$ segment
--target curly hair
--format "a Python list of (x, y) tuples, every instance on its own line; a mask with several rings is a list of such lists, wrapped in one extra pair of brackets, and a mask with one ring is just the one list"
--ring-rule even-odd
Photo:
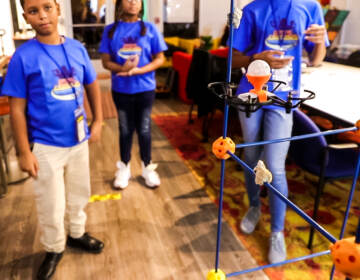
[[(112, 39), (113, 37), (113, 35), (118, 25), (120, 20), (121, 20), (123, 15), (122, 2), (124, 0), (116, 0), (115, 9), (115, 13), (114, 24), (110, 29), (108, 33), (108, 38)], [(142, 7), (138, 15), (138, 16), (141, 20), (141, 33), (140, 31), (141, 36), (144, 36), (146, 33), (146, 27), (142, 19), (144, 14), (144, 4), (143, 0), (141, 0), (142, 2)]]

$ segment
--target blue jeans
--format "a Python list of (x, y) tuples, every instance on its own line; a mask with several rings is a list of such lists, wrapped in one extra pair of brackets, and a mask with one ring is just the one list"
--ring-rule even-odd
[(112, 92), (114, 102), (118, 112), (119, 126), (120, 133), (119, 140), (121, 161), (126, 164), (130, 161), (131, 157), (132, 139), (134, 131), (136, 130), (140, 149), (140, 156), (145, 166), (149, 164), (151, 160), (151, 115), (152, 105), (155, 98), (155, 91), (144, 92), (133, 94), (125, 94), (116, 92)]
[[(281, 109), (266, 109), (262, 108), (252, 114), (248, 119), (243, 112), (239, 112), (239, 117), (241, 124), (244, 140), (244, 142), (254, 142), (289, 137), (291, 136), (293, 119), (292, 113), (287, 113)], [(277, 143), (261, 146), (245, 147), (244, 152), (245, 162), (253, 169), (261, 158), (272, 174), (273, 179), (271, 183), (279, 192), (286, 196), (288, 195), (288, 188), (285, 169), (285, 162), (290, 142)], [(286, 210), (286, 204), (279, 199), (276, 195), (269, 191), (270, 208), (271, 218), (271, 229), (273, 233), (284, 230), (284, 225)], [(245, 171), (245, 180), (250, 206), (260, 206), (260, 200), (259, 195), (260, 193), (260, 187), (255, 184), (254, 176), (249, 172)]]

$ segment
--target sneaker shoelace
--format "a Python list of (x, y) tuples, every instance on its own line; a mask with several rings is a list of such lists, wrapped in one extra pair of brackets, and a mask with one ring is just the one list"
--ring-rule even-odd
[(128, 172), (128, 170), (126, 166), (124, 165), (122, 165), (118, 164), (117, 167), (117, 169), (115, 173), (115, 176), (120, 176), (120, 175), (122, 176)]
[(155, 171), (156, 167), (157, 169), (158, 164), (152, 163), (148, 165), (144, 168), (147, 169), (149, 171)]
[(283, 247), (282, 240), (280, 234), (273, 234), (271, 237), (271, 249), (272, 247), (275, 251), (279, 252), (283, 252)]
[(256, 221), (258, 218), (260, 214), (257, 208), (253, 207), (252, 206), (248, 213), (247, 218), (248, 220), (252, 221)]

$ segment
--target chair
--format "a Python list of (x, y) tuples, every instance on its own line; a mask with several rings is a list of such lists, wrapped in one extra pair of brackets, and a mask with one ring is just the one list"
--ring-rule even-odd
[[(303, 169), (319, 177), (318, 183), (316, 187), (316, 192), (312, 217), (316, 222), (317, 218), (319, 205), (322, 193), (326, 182), (330, 180), (339, 179), (353, 176), (355, 171), (356, 164), (359, 152), (357, 144), (329, 144), (323, 135), (303, 140), (291, 141), (288, 156), (299, 166)], [(299, 110), (294, 110), (293, 115), (293, 136), (320, 132), (320, 130), (312, 120), (304, 113)], [(313, 241), (314, 229), (315, 228), (311, 227), (308, 243), (308, 248), (311, 249)]]
[(177, 89), (179, 98), (185, 103), (190, 105), (193, 101), (191, 99), (187, 98), (186, 89), (186, 83), (188, 76), (188, 74), (192, 59), (192, 55), (189, 54), (184, 52), (178, 51), (177, 51), (173, 53), (172, 61), (172, 65), (173, 69), (177, 72)]
[(193, 105), (197, 104), (197, 114), (199, 118), (203, 118), (202, 128), (203, 140), (206, 143), (208, 139), (208, 132), (209, 124), (213, 119), (215, 108), (223, 109), (224, 103), (219, 99), (208, 89), (208, 85), (210, 82), (221, 81), (226, 81), (226, 66), (227, 62), (226, 58), (214, 55), (207, 51), (202, 49), (194, 49), (186, 83), (186, 90), (187, 98), (193, 100), (189, 112), (189, 122), (192, 122), (191, 116), (192, 116)]
[(356, 67), (360, 67), (360, 50), (353, 52), (348, 58), (346, 62), (347, 65)]

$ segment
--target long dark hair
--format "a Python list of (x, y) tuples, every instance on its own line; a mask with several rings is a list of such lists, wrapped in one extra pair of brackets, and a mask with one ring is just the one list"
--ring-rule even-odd
[[(124, 0), (116, 0), (115, 9), (115, 13), (114, 24), (110, 29), (108, 33), (108, 38), (112, 39), (113, 37), (113, 35), (122, 17), (123, 13), (122, 2)], [(141, 30), (140, 35), (143, 36), (146, 34), (146, 27), (143, 21), (144, 9), (144, 4), (143, 0), (141, 0), (142, 2), (142, 6), (138, 16), (141, 20), (140, 25), (141, 23)]]

